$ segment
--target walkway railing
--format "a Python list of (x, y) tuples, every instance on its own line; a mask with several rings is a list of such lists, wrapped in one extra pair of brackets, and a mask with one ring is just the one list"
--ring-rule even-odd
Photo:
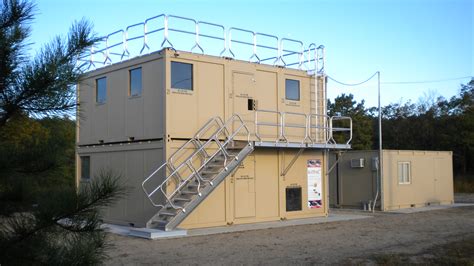
[[(266, 138), (277, 143), (282, 143), (297, 142), (303, 144), (350, 144), (352, 137), (352, 118), (343, 116), (333, 116), (310, 114), (291, 112), (282, 112), (270, 110), (256, 110), (254, 119), (255, 127), (255, 136), (258, 142), (265, 141), (261, 133), (262, 127), (269, 127), (276, 128), (278, 133)], [(261, 117), (265, 114), (273, 114), (277, 116), (277, 119), (267, 119)], [(301, 134), (287, 134), (290, 129), (294, 130), (299, 129), (304, 132)], [(340, 123), (337, 125), (334, 123)]]
[[(161, 14), (111, 33), (103, 37), (99, 43), (79, 59), (80, 67), (85, 70), (91, 70), (142, 55), (168, 48), (196, 53), (226, 57), (258, 63), (287, 67), (316, 72), (322, 74), (325, 70), (325, 53), (324, 46), (313, 43), (306, 45), (301, 41), (287, 38), (280, 38), (274, 35), (233, 27), (227, 28), (222, 25), (180, 16)], [(218, 45), (214, 44), (204, 45), (202, 41), (218, 41)], [(170, 33), (178, 34), (180, 36), (170, 37)], [(193, 41), (185, 40), (191, 36)], [(202, 32), (207, 29), (206, 33)]]

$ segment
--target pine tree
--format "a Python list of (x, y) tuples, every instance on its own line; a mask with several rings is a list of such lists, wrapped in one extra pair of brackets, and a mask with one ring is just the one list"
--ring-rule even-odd
[[(24, 143), (25, 139), (32, 140), (31, 149), (41, 147), (35, 144), (41, 142), (44, 131), (39, 123), (31, 120), (30, 117), (43, 117), (70, 114), (76, 107), (74, 87), (82, 75), (77, 63), (78, 58), (99, 39), (92, 33), (92, 25), (85, 20), (74, 23), (71, 27), (67, 38), (57, 37), (43, 48), (34, 58), (29, 58), (27, 41), (31, 32), (30, 24), (33, 20), (36, 8), (34, 3), (24, 0), (4, 0), (0, 4), (0, 134), (2, 139), (1, 143)], [(34, 264), (63, 265), (81, 265), (100, 264), (104, 258), (105, 250), (108, 246), (105, 233), (101, 228), (101, 212), (103, 207), (109, 206), (126, 193), (125, 189), (118, 181), (118, 176), (110, 171), (106, 171), (92, 178), (91, 182), (80, 186), (49, 186), (36, 193), (27, 189), (21, 192), (31, 194), (31, 202), (13, 202), (5, 205), (5, 193), (9, 191), (4, 185), (10, 183), (0, 180), (0, 265), (29, 265)], [(45, 166), (54, 165), (54, 156), (44, 160), (36, 156), (27, 159), (29, 166), (19, 162), (26, 158), (19, 158), (20, 154), (26, 154), (17, 149), (0, 145), (1, 162), (12, 162), (0, 164), (0, 179), (16, 180), (23, 183), (29, 181), (16, 169), (8, 169), (19, 165), (27, 167), (29, 175), (34, 175), (36, 171), (44, 171)], [(21, 135), (8, 133), (13, 128), (25, 129), (25, 134)], [(28, 128), (27, 123), (35, 124), (37, 128)], [(74, 176), (65, 177), (74, 180)]]

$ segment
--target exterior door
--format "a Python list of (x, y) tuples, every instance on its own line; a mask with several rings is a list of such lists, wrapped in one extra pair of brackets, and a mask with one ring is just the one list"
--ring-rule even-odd
[(311, 95), (309, 88), (309, 78), (291, 75), (283, 75), (283, 80), (281, 80), (280, 93), (280, 111), (286, 112), (285, 117), (285, 123), (284, 134), (287, 140), (291, 142), (302, 142), (305, 138), (306, 117), (303, 115), (310, 112), (309, 105)]
[[(242, 72), (233, 72), (232, 77), (232, 96), (233, 100), (232, 109), (229, 115), (236, 114), (240, 115), (251, 132), (254, 127), (249, 127), (253, 124), (254, 118), (253, 109), (255, 101), (254, 95), (255, 89), (255, 79), (254, 74), (250, 73)], [(236, 136), (236, 139), (242, 140), (246, 139), (246, 135), (242, 132)], [(233, 126), (234, 130), (241, 125), (236, 121)]]
[(234, 219), (256, 217), (256, 212), (255, 173), (255, 155), (249, 155), (243, 162), (235, 173), (233, 177), (233, 185)]

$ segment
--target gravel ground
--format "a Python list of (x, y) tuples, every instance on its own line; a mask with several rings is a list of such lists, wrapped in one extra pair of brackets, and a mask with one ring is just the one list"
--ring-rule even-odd
[[(219, 264), (325, 264), (356, 262), (362, 258), (371, 256), (395, 253), (418, 254), (431, 247), (474, 237), (474, 206), (407, 214), (375, 213), (373, 218), (358, 220), (311, 225), (305, 225), (271, 229), (163, 240), (147, 240), (110, 234), (109, 237), (114, 246), (109, 252), (110, 259), (106, 263), (110, 265), (167, 264), (184, 264), (188, 265)], [(462, 195), (463, 200), (474, 202), (474, 194)], [(334, 210), (338, 213), (345, 213), (348, 211)], [(347, 213), (356, 214), (356, 210)], [(367, 215), (366, 211), (359, 214)]]

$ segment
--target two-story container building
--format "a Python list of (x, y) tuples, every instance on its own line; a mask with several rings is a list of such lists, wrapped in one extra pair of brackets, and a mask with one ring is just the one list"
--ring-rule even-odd
[[(88, 182), (102, 171), (113, 171), (131, 189), (128, 196), (106, 211), (106, 221), (112, 223), (169, 230), (176, 228), (194, 228), (322, 216), (328, 215), (328, 149), (350, 149), (351, 129), (350, 117), (327, 117), (326, 112), (326, 77), (324, 71), (324, 47), (312, 44), (306, 47), (302, 42), (235, 28), (227, 29), (219, 25), (170, 15), (160, 15), (104, 37), (105, 46), (90, 53), (86, 62), (91, 69), (78, 84), (77, 97), (79, 104), (77, 124), (77, 183)], [(196, 36), (193, 49), (176, 49), (170, 35), (174, 32)], [(222, 53), (214, 55), (205, 53), (199, 38), (207, 37), (224, 43)], [(171, 19), (190, 21), (196, 26), (194, 31), (171, 28)], [(222, 29), (223, 37), (199, 34), (199, 29), (205, 25)], [(238, 43), (252, 51), (250, 59), (243, 60), (236, 56)], [(277, 41), (274, 48), (257, 42), (257, 38), (270, 36)], [(138, 42), (142, 48), (136, 57), (131, 57), (132, 41)], [(266, 49), (274, 53), (273, 57), (261, 60), (258, 51)], [(250, 41), (232, 39), (232, 34), (242, 33), (250, 35)], [(136, 27), (144, 27), (143, 35), (132, 37), (130, 32)], [(162, 35), (161, 46), (151, 49), (152, 39)], [(335, 133), (347, 136), (343, 143), (335, 143)], [(152, 30), (150, 24), (162, 19), (165, 25)], [(112, 38), (118, 34), (124, 37), (116, 45), (112, 45)], [(296, 63), (289, 64), (290, 57), (296, 59)]]

